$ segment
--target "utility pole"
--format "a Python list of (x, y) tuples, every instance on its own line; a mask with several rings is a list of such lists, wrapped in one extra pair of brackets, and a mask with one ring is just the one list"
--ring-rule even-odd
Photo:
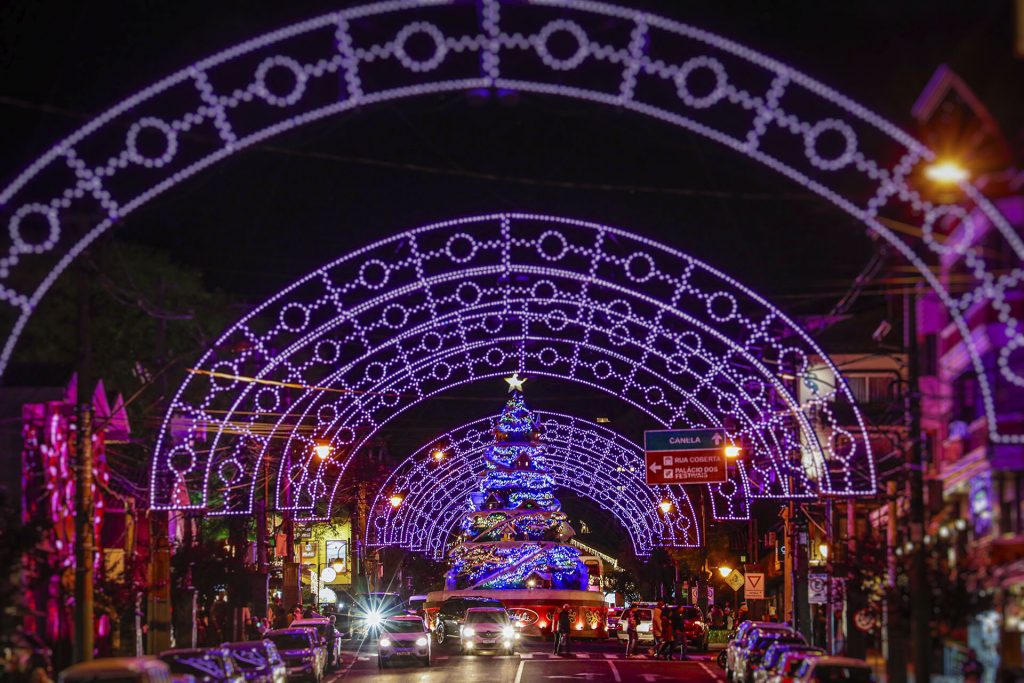
[(923, 486), (923, 458), (921, 438), (920, 379), (917, 339), (916, 295), (904, 294), (904, 337), (908, 366), (908, 385), (904, 395), (905, 415), (910, 443), (909, 460), (907, 464), (908, 479), (910, 538), (913, 544), (909, 574), (910, 630), (915, 682), (930, 681), (931, 665), (930, 622), (931, 612), (925, 567), (925, 546), (923, 542), (925, 520)]
[(78, 305), (78, 353), (76, 395), (77, 400), (75, 491), (75, 581), (73, 658), (75, 662), (87, 662), (93, 660), (93, 599), (94, 531), (94, 516), (92, 430), (92, 391), (90, 318), (91, 314), (89, 276), (84, 270), (79, 272)]

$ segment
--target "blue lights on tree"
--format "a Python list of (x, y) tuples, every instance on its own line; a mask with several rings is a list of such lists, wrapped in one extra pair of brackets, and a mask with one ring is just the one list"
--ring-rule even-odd
[(528, 588), (587, 589), (588, 573), (576, 548), (565, 543), (575, 534), (553, 493), (554, 479), (546, 465), (539, 421), (526, 404), (523, 394), (517, 389), (507, 403), (495, 423), (495, 444), (488, 448), (485, 458), (487, 470), (482, 478), (479, 491), (471, 495), (473, 508), (462, 524), (463, 542), (451, 551), (452, 566), (447, 579), (447, 589), (524, 589)]

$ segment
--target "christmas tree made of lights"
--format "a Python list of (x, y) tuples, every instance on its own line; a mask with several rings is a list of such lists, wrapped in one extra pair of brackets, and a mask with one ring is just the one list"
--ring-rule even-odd
[(482, 477), (479, 491), (471, 495), (472, 512), (465, 517), (461, 528), (463, 541), (448, 554), (453, 563), (447, 581), (447, 589), (513, 589), (542, 588), (587, 590), (588, 572), (581, 560), (579, 550), (565, 542), (575, 534), (553, 493), (554, 479), (546, 467), (539, 420), (527, 406), (519, 384), (510, 383), (515, 391), (498, 417), (495, 428), (495, 442), (485, 452), (486, 472)]

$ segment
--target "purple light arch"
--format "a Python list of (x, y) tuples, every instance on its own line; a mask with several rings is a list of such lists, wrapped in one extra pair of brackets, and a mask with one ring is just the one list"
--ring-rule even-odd
[[(629, 533), (636, 555), (647, 556), (654, 547), (700, 547), (700, 529), (689, 495), (682, 486), (647, 486), (644, 480), (644, 458), (642, 448), (612, 430), (584, 419), (547, 411), (536, 411), (544, 429), (545, 454), (557, 486), (573, 490), (611, 512)], [(444, 556), (449, 534), (467, 510), (468, 494), (478, 489), (480, 477), (485, 472), (484, 453), (493, 436), (493, 418), (483, 418), (455, 428), (419, 448), (393, 471), (373, 501), (366, 524), (367, 545), (373, 547), (396, 546), (428, 553), (439, 559)], [(735, 500), (731, 518), (740, 518), (747, 513), (747, 500)], [(444, 444), (445, 458), (437, 463), (431, 454), (438, 444)], [(659, 503), (667, 498), (674, 505), (668, 516), (659, 512)], [(397, 509), (389, 502), (393, 494), (403, 495), (403, 502)]]
[[(1024, 378), (1010, 360), (1024, 345), (1024, 330), (1007, 296), (1024, 282), (1024, 267), (996, 273), (968, 237), (988, 229), (1000, 247), (1024, 261), (1024, 243), (994, 206), (971, 183), (961, 183), (967, 206), (937, 205), (921, 197), (909, 180), (935, 153), (892, 124), (820, 82), (758, 52), (695, 27), (623, 5), (577, 0), (531, 0), (506, 4), (499, 1), (392, 0), (346, 8), (257, 37), (194, 64), (129, 97), (55, 145), (0, 191), (0, 213), (8, 228), (0, 254), (0, 303), (13, 307), (14, 324), (3, 323), (6, 340), (0, 355), (2, 373), (27, 322), (50, 286), (91, 241), (157, 195), (240, 150), (299, 125), (373, 104), (430, 94), (492, 87), (580, 99), (639, 113), (711, 139), (790, 178), (858, 219), (916, 268), (945, 305), (966, 346), (979, 380), (991, 438), (995, 443), (1024, 443), (1024, 435), (999, 422), (995, 401), (1000, 383), (1024, 386)], [(977, 307), (989, 307), (1003, 342), (995, 368), (985, 369), (964, 317)], [(973, 287), (959, 295), (949, 292), (928, 265), (950, 251), (962, 255)], [(878, 218), (887, 209), (921, 229), (916, 237), (892, 232)], [(421, 34), (435, 46), (431, 56), (419, 60), (406, 50), (407, 40)], [(555, 34), (566, 34), (576, 47), (571, 57), (555, 57), (548, 45)], [(69, 213), (103, 216), (83, 231), (73, 232), (62, 220)], [(708, 92), (695, 92), (691, 76), (710, 72), (715, 86)], [(291, 81), (280, 93), (268, 85), (268, 75), (274, 71)], [(829, 136), (841, 143), (838, 154), (823, 153), (821, 141)], [(214, 143), (196, 142), (183, 136), (207, 131)], [(139, 147), (142, 134), (160, 141), (155, 150)], [(934, 236), (939, 225), (953, 237), (944, 243)]]
[[(675, 249), (613, 227), (565, 218), (528, 214), (490, 214), (428, 225), (382, 240), (320, 268), (261, 305), (229, 329), (199, 363), (175, 396), (154, 455), (151, 473), (151, 504), (158, 509), (204, 509), (216, 514), (248, 514), (252, 509), (257, 469), (266, 459), (277, 471), (276, 506), (312, 519), (329, 516), (341, 475), (360, 446), (406, 409), (460, 385), (518, 372), (587, 385), (626, 401), (662, 426), (724, 426), (731, 438), (745, 443), (748, 455), (730, 483), (712, 488), (712, 502), (720, 516), (730, 516), (739, 493), (743, 499), (874, 494), (874, 464), (868, 439), (844, 431), (835, 411), (851, 414), (863, 434), (865, 425), (844, 382), (801, 406), (781, 376), (806, 377), (814, 357), (831, 366), (826, 354), (782, 312), (735, 280)], [(313, 445), (330, 440), (340, 457), (321, 462), (313, 456)], [(248, 496), (220, 495), (248, 480)], [(301, 386), (282, 400), (283, 385)], [(243, 367), (255, 381), (238, 380)]]

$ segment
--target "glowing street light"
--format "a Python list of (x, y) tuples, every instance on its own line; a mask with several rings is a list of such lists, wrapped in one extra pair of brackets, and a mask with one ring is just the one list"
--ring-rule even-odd
[(945, 185), (954, 185), (969, 179), (969, 173), (964, 167), (954, 160), (947, 159), (933, 163), (925, 168), (924, 175), (930, 180), (938, 184)]
[(396, 493), (390, 497), (390, 503), (393, 508), (397, 508), (401, 505), (404, 500), (404, 496)]
[(722, 578), (727, 578), (734, 571), (731, 567), (725, 566), (719, 566), (718, 571)]
[(660, 508), (663, 513), (668, 514), (672, 509), (672, 503), (668, 499), (664, 499), (659, 505)]
[(333, 560), (330, 566), (334, 569), (336, 573), (342, 573), (344, 568), (344, 564), (340, 558)]
[(731, 445), (727, 445), (724, 449), (725, 457), (731, 458), (735, 458), (739, 457), (741, 453), (741, 449), (739, 446)]
[(828, 544), (824, 543), (820, 543), (818, 547), (819, 553), (823, 559), (828, 559), (829, 549)]
[(329, 458), (333, 450), (333, 446), (328, 443), (321, 442), (316, 444), (314, 447), (314, 451), (317, 457), (321, 460)]
[(432, 458), (436, 461), (440, 461), (444, 459), (445, 453), (443, 449), (439, 448), (435, 448), (432, 452)]

